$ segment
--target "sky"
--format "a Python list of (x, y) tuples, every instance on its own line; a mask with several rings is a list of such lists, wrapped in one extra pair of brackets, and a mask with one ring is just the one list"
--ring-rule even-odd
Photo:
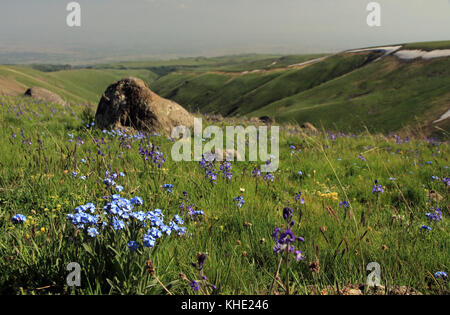
[(381, 27), (368, 27), (366, 20), (369, 13), (366, 9), (370, 0), (83, 0), (76, 1), (81, 5), (81, 27), (68, 27), (66, 23), (66, 7), (70, 0), (0, 0), (0, 52), (22, 52), (87, 53), (100, 54), (106, 57), (111, 55), (202, 56), (248, 53), (274, 53), (278, 54), (334, 52), (354, 48), (410, 42), (441, 40), (450, 40), (450, 0), (377, 0), (381, 7)]

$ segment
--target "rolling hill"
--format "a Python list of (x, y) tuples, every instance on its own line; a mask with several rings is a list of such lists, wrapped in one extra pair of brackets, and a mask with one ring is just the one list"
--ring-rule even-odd
[(325, 129), (357, 132), (367, 129), (372, 132), (383, 132), (398, 131), (404, 128), (421, 126), (428, 134), (448, 134), (450, 130), (450, 120), (447, 115), (450, 108), (450, 57), (402, 59), (395, 52), (401, 50), (421, 50), (429, 52), (438, 49), (449, 49), (449, 41), (399, 45), (391, 49), (379, 47), (348, 51), (332, 55), (295, 55), (289, 56), (267, 55), (244, 55), (209, 58), (205, 57), (135, 62), (126, 62), (97, 65), (80, 69), (42, 72), (27, 66), (0, 66), (0, 93), (13, 95), (22, 93), (29, 86), (39, 86), (49, 89), (71, 102), (96, 104), (107, 86), (125, 76), (135, 76), (145, 80), (154, 91), (164, 97), (174, 100), (191, 111), (220, 114), (225, 116), (244, 115), (249, 117), (272, 116), (278, 121), (284, 123), (297, 123), (310, 122)]

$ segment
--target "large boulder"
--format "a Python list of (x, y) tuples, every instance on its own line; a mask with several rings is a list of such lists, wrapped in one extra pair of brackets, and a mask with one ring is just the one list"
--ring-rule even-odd
[(143, 131), (170, 134), (174, 127), (183, 125), (189, 128), (193, 128), (194, 117), (180, 105), (170, 100), (161, 97), (151, 91), (144, 81), (133, 77), (129, 77), (121, 80), (109, 86), (103, 95), (98, 106), (95, 117), (96, 125), (100, 128), (104, 129), (109, 128), (125, 128), (130, 127), (136, 130)]
[(40, 87), (34, 87), (27, 89), (24, 95), (27, 96), (31, 97), (35, 99), (42, 100), (49, 103), (57, 103), (63, 105), (67, 103), (58, 95), (50, 91)]

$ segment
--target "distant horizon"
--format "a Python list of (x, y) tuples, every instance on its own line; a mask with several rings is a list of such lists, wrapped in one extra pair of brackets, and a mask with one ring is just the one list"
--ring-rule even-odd
[[(218, 58), (230, 56), (241, 56), (250, 55), (273, 56), (306, 55), (336, 54), (337, 53), (352, 50), (376, 47), (391, 46), (431, 42), (443, 42), (450, 41), (450, 39), (437, 40), (417, 42), (416, 41), (399, 43), (388, 43), (380, 45), (371, 45), (359, 47), (351, 47), (340, 50), (302, 52), (293, 50), (289, 52), (273, 51), (262, 52), (254, 51), (248, 51), (224, 53), (219, 52), (207, 54), (167, 54), (163, 55), (141, 54), (128, 54), (113, 56), (100, 56), (91, 58), (83, 57), (78, 58), (73, 56), (88, 54), (88, 52), (79, 52), (73, 55), (69, 52), (47, 52), (43, 51), (39, 52), (25, 51), (12, 51), (6, 54), (0, 50), (0, 64), (9, 65), (31, 65), (36, 64), (59, 65), (69, 65), (73, 67), (86, 67), (106, 63), (117, 63), (149, 61), (185, 59), (194, 58)], [(24, 56), (21, 62), (3, 62), (5, 55), (10, 55), (13, 59), (15, 54), (20, 55), (42, 55), (42, 59), (26, 60)], [(61, 59), (53, 59), (56, 54)], [(21, 57), (16, 57), (19, 61)]]
[(80, 26), (69, 26), (67, 20), (71, 12), (66, 9), (70, 0), (63, 1), (43, 0), (2, 0), (0, 7), (0, 63), (66, 63), (75, 65), (100, 63), (106, 61), (132, 58), (132, 60), (167, 59), (204, 56), (209, 57), (249, 54), (274, 54), (278, 55), (299, 54), (331, 53), (363, 47), (446, 40), (450, 26), (450, 0), (376, 0), (380, 7), (380, 25), (369, 25), (368, 19), (371, 12), (367, 7), (371, 0), (214, 0), (129, 0), (125, 2), (117, 0), (77, 0), (80, 6)]

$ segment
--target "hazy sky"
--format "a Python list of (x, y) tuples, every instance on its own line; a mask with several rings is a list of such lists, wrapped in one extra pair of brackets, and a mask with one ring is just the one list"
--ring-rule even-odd
[(70, 0), (0, 0), (0, 50), (39, 51), (50, 48), (56, 51), (101, 51), (106, 54), (179, 55), (214, 55), (255, 52), (260, 53), (294, 53), (327, 52), (368, 46), (417, 41), (425, 41), (450, 39), (450, 0), (377, 0), (381, 5), (381, 27), (370, 27), (366, 24), (367, 12), (366, 7), (370, 0), (87, 0), (78, 0), (81, 6), (82, 27), (72, 29), (66, 25), (66, 6)]

